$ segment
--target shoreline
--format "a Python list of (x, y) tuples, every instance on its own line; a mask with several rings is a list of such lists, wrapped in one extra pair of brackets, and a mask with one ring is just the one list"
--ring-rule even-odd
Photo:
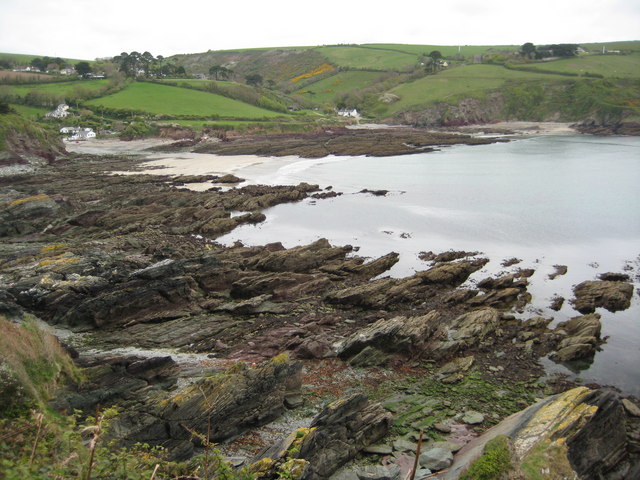
[[(172, 152), (171, 148), (175, 140), (157, 137), (130, 141), (123, 141), (116, 139), (102, 139), (79, 142), (65, 142), (68, 151), (77, 154), (102, 155), (139, 155), (147, 157), (139, 166), (148, 168), (130, 173), (155, 174), (176, 176), (183, 175), (229, 174), (248, 167), (265, 163), (276, 158), (290, 157), (295, 158), (323, 158), (316, 152), (307, 156), (303, 150), (296, 154), (297, 147), (284, 154), (278, 151), (270, 151), (269, 144), (290, 140), (292, 135), (268, 137), (241, 137), (229, 143), (210, 143), (201, 145), (200, 151), (186, 151), (182, 149)], [(485, 140), (489, 137), (494, 139), (520, 136), (576, 135), (580, 133), (568, 123), (550, 122), (499, 122), (491, 124), (482, 124), (455, 128), (431, 129), (420, 130), (423, 134), (459, 136), (467, 136), (472, 139)], [(345, 131), (387, 135), (391, 132), (404, 133), (416, 130), (409, 127), (378, 124), (364, 124), (347, 127)], [(386, 150), (389, 156), (432, 151), (431, 147), (423, 147), (417, 150), (409, 151), (401, 145), (398, 151)], [(368, 155), (359, 145), (358, 151), (351, 153), (328, 153), (324, 156), (339, 156)], [(253, 153), (251, 145), (256, 142), (260, 142), (263, 153)], [(436, 139), (428, 142), (437, 148), (438, 144)], [(445, 138), (446, 144), (450, 144), (451, 139)], [(369, 145), (373, 151), (376, 145)]]

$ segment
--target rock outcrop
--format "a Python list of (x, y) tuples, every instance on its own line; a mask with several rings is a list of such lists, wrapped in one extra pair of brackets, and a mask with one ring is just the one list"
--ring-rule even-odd
[(511, 472), (518, 472), (522, 469), (544, 468), (547, 478), (610, 479), (633, 478), (639, 468), (639, 456), (633, 452), (633, 441), (628, 434), (630, 425), (639, 423), (626, 414), (619, 396), (610, 392), (579, 387), (564, 393), (550, 397), (508, 418), (465, 446), (457, 455), (449, 471), (436, 477), (442, 479), (455, 479), (478, 458), (487, 442), (501, 435), (506, 436), (511, 447)]
[(330, 403), (315, 417), (308, 429), (301, 429), (260, 454), (249, 469), (257, 474), (259, 478), (274, 478), (277, 470), (293, 460), (303, 460), (306, 466), (303, 478), (312, 480), (328, 479), (336, 470), (353, 458), (364, 448), (374, 444), (387, 434), (391, 426), (392, 416), (378, 404), (372, 404), (362, 393)]
[(584, 358), (593, 354), (598, 346), (601, 342), (600, 338), (601, 330), (600, 315), (596, 314), (591, 314), (578, 317), (575, 317), (568, 321), (558, 324), (556, 331), (565, 337), (559, 343), (556, 351), (550, 358), (560, 362), (575, 360)]
[(614, 312), (627, 309), (630, 305), (630, 301), (633, 294), (633, 285), (622, 281), (599, 280), (601, 281), (586, 281), (579, 284), (574, 288), (575, 299), (571, 301), (576, 310), (584, 314), (593, 313), (597, 307), (603, 307), (609, 311)]
[(426, 356), (437, 359), (446, 358), (458, 352), (486, 342), (492, 341), (493, 337), (501, 335), (499, 324), (500, 314), (496, 309), (488, 308), (470, 312), (454, 318), (448, 318), (437, 311), (432, 311), (421, 317), (396, 317), (389, 319), (382, 319), (361, 330), (335, 347), (339, 358), (347, 359), (362, 353), (365, 349), (382, 352), (386, 354), (399, 353), (412, 357)]

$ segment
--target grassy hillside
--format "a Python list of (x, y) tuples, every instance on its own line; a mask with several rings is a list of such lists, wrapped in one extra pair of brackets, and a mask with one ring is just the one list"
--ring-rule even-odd
[[(24, 54), (4, 53), (0, 53), (0, 60), (4, 59), (12, 61), (17, 64), (27, 65), (35, 58), (40, 58), (46, 55), (30, 55)], [(93, 62), (89, 60), (62, 58), (62, 59), (71, 64), (74, 64), (81, 61)]]
[(462, 96), (481, 97), (488, 91), (500, 88), (509, 80), (529, 81), (533, 80), (546, 81), (560, 81), (565, 78), (561, 76), (512, 70), (496, 65), (468, 65), (445, 70), (435, 75), (430, 75), (410, 83), (405, 83), (390, 90), (390, 93), (398, 96), (399, 100), (389, 107), (389, 113), (395, 113), (402, 110), (413, 109), (438, 101), (453, 102)]
[(367, 46), (354, 45), (352, 46), (331, 46), (318, 48), (314, 50), (324, 56), (331, 63), (339, 67), (355, 69), (364, 69), (384, 71), (390, 70), (401, 71), (407, 71), (418, 65), (420, 61), (417, 54), (407, 53), (394, 50), (389, 50)]
[(158, 115), (178, 115), (208, 117), (213, 116), (247, 118), (263, 118), (276, 117), (282, 114), (260, 108), (218, 95), (194, 90), (143, 82), (135, 82), (120, 92), (86, 102), (90, 106), (103, 106), (108, 108), (119, 109), (137, 110)]
[(276, 82), (284, 82), (310, 71), (326, 62), (325, 57), (309, 48), (297, 49), (278, 49), (257, 49), (218, 51), (211, 51), (197, 54), (177, 55), (170, 58), (175, 63), (184, 67), (188, 73), (208, 73), (210, 67), (214, 65), (221, 65), (233, 70), (232, 80), (243, 81), (246, 75), (258, 73), (266, 80), (272, 80)]
[(395, 44), (366, 44), (365, 47), (377, 48), (381, 48), (389, 50), (396, 50), (400, 52), (404, 52), (415, 55), (428, 55), (430, 52), (438, 50), (445, 57), (454, 57), (460, 55), (464, 58), (468, 58), (478, 54), (488, 54), (505, 51), (517, 51), (521, 46), (511, 45), (479, 46), (475, 45), (448, 46), (444, 45), (417, 45)]
[(21, 116), (29, 119), (34, 120), (39, 118), (50, 110), (44, 108), (27, 106), (28, 105), (11, 104), (10, 106)]
[(19, 97), (24, 97), (30, 92), (34, 90), (63, 97), (67, 96), (80, 90), (85, 90), (89, 92), (94, 91), (99, 91), (108, 85), (109, 80), (103, 79), (97, 80), (80, 80), (65, 82), (48, 83), (44, 84), (20, 85), (5, 86), (3, 90)]
[[(114, 119), (127, 122), (137, 114), (150, 123), (159, 118), (193, 122), (199, 126), (215, 120), (226, 128), (253, 128), (271, 121), (276, 129), (285, 124), (292, 128), (302, 121), (313, 127), (319, 122), (340, 122), (333, 110), (340, 104), (357, 109), (370, 121), (401, 117), (402, 112), (419, 112), (439, 104), (455, 105), (466, 97), (480, 101), (501, 93), (509, 118), (554, 118), (553, 100), (567, 117), (576, 118), (596, 112), (620, 116), (621, 109), (632, 113), (640, 102), (634, 81), (640, 79), (640, 41), (582, 44), (587, 52), (576, 57), (557, 60), (529, 61), (519, 54), (520, 45), (426, 45), (378, 44), (248, 49), (217, 51), (175, 56), (167, 59), (187, 70), (186, 78), (164, 78), (129, 84), (125, 81), (109, 80), (69, 81), (40, 85), (0, 85), (0, 100), (14, 104), (49, 107), (65, 100), (77, 109), (88, 108), (94, 111), (93, 120), (110, 130)], [(231, 72), (227, 82), (192, 78), (191, 73), (207, 74), (212, 66), (223, 66)], [(424, 56), (437, 49), (448, 61), (437, 70)], [(263, 81), (260, 86), (247, 85), (247, 75), (259, 74)], [(600, 84), (585, 81), (589, 79), (611, 79), (613, 83)], [(19, 107), (23, 115), (33, 118), (39, 113)], [(589, 88), (598, 99), (593, 104), (588, 97)], [(602, 56), (603, 44), (607, 52), (620, 51)], [(305, 111), (293, 115), (288, 109)], [(580, 103), (591, 105), (582, 109)], [(534, 100), (530, 92), (537, 92)]]
[(363, 89), (373, 84), (381, 77), (381, 73), (377, 72), (355, 71), (350, 71), (346, 72), (342, 72), (332, 76), (310, 84), (295, 92), (296, 94), (303, 95), (313, 101), (319, 103), (323, 103), (328, 102), (335, 98), (337, 94), (356, 89)]
[(638, 77), (640, 74), (640, 54), (625, 55), (613, 54), (608, 55), (583, 55), (578, 57), (538, 63), (526, 65), (526, 68), (547, 71), (580, 75), (591, 74), (601, 75), (605, 77)]

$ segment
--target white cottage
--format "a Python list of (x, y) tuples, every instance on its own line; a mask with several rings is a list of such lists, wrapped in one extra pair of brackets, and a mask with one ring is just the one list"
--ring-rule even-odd
[(69, 114), (69, 106), (66, 104), (60, 104), (55, 110), (46, 114), (45, 113), (45, 117), (50, 118), (66, 118)]
[(338, 111), (338, 115), (346, 117), (351, 117), (356, 118), (360, 117), (359, 113), (358, 113), (357, 109), (350, 110), (346, 109)]

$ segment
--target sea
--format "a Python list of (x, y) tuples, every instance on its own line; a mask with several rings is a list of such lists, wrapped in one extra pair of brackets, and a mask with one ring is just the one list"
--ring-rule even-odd
[[(541, 315), (553, 319), (552, 326), (580, 314), (572, 308), (573, 286), (607, 272), (627, 272), (635, 286), (631, 309), (614, 313), (599, 308), (605, 342), (592, 360), (563, 365), (542, 359), (549, 375), (566, 375), (580, 382), (612, 386), (628, 394), (640, 395), (640, 157), (640, 137), (566, 135), (513, 138), (510, 142), (476, 146), (456, 145), (434, 152), (385, 157), (328, 157), (319, 159), (275, 158), (233, 172), (252, 183), (283, 185), (305, 182), (319, 185), (321, 189), (343, 193), (338, 197), (278, 205), (265, 211), (265, 223), (243, 226), (216, 240), (226, 245), (239, 241), (250, 246), (279, 241), (288, 248), (326, 238), (334, 245), (352, 245), (359, 255), (373, 259), (391, 252), (400, 253), (400, 261), (382, 276), (403, 277), (429, 268), (431, 263), (420, 260), (420, 252), (469, 251), (491, 260), (486, 267), (469, 278), (467, 287), (488, 276), (511, 273), (520, 268), (536, 269), (530, 280), (531, 303), (517, 316), (523, 319)], [(559, 312), (551, 310), (548, 306), (555, 295), (567, 299)], [(549, 279), (557, 264), (568, 266), (567, 274)], [(503, 261), (517, 257), (521, 262), (504, 268)], [(365, 190), (388, 190), (385, 196), (361, 192)]]

